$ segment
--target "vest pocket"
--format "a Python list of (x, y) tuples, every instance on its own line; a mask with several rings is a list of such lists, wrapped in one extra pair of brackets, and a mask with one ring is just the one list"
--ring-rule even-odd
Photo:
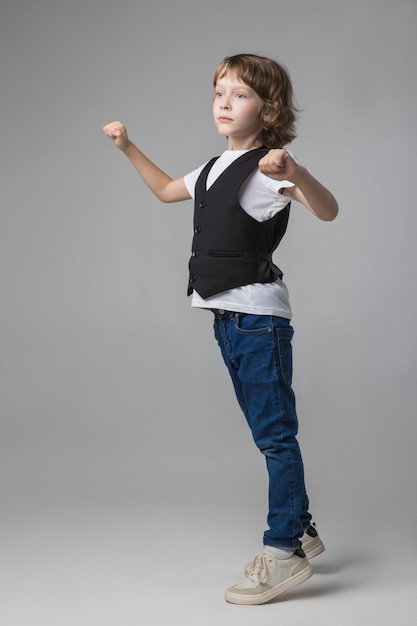
[(232, 251), (224, 250), (209, 250), (209, 253), (208, 253), (210, 257), (231, 257), (236, 258), (245, 256), (243, 251), (230, 250)]

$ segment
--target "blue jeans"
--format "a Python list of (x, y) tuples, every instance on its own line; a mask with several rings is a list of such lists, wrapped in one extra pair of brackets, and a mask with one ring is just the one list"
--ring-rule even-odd
[(285, 549), (297, 549), (300, 545), (300, 537), (312, 518), (308, 510), (309, 505), (304, 482), (304, 473), (302, 459), (297, 439), (298, 423), (295, 405), (295, 397), (292, 388), (292, 345), (293, 329), (288, 319), (272, 316), (256, 315), (214, 310), (214, 333), (233, 383), (238, 402), (246, 418), (256, 445), (265, 456), (269, 480), (269, 496), (268, 529), (264, 534), (264, 544)]

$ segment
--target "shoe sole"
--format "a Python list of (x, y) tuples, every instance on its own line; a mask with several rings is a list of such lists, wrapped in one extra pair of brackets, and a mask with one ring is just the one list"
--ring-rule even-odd
[(252, 596), (248, 594), (241, 594), (227, 590), (225, 594), (225, 600), (230, 603), (241, 605), (256, 605), (263, 604), (294, 588), (312, 576), (313, 572), (311, 565), (309, 563), (303, 570), (279, 584), (269, 589), (263, 593)]

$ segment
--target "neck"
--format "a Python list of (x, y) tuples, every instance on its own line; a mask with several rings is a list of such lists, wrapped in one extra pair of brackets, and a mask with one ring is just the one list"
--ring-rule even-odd
[(235, 137), (227, 137), (227, 150), (250, 150), (255, 149), (262, 146), (263, 144), (261, 140), (252, 138), (241, 139), (241, 140)]

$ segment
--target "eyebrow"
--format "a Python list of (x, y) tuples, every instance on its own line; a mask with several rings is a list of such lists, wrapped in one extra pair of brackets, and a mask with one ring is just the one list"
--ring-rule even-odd
[[(232, 87), (233, 90), (236, 90), (245, 89), (249, 91), (254, 91), (250, 86), (245, 83), (241, 82), (239, 82), (239, 83), (233, 86)], [(220, 81), (215, 84), (214, 89), (218, 89), (224, 87), (224, 86)]]

